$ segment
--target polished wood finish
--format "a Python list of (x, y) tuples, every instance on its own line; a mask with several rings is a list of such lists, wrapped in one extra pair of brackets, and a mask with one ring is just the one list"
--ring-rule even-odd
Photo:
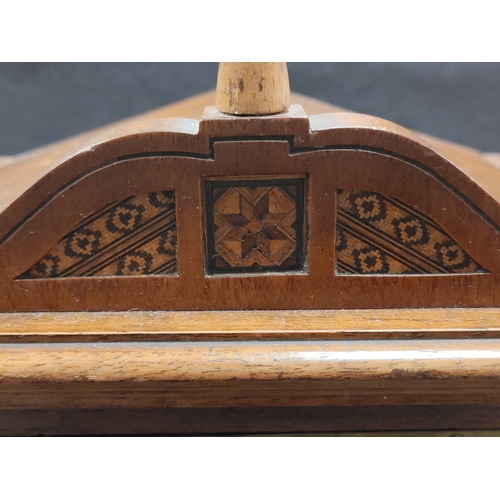
[[(428, 429), (500, 429), (500, 290), (499, 281), (500, 169), (496, 167), (498, 155), (482, 153), (404, 129), (386, 121), (342, 110), (295, 94), (290, 111), (271, 117), (230, 117), (211, 107), (215, 94), (211, 93), (3, 161), (0, 165), (0, 228), (2, 269), (0, 280), (0, 434), (51, 434), (317, 432)], [(150, 193), (176, 190), (178, 241), (178, 275), (159, 278), (152, 276), (46, 279), (17, 279), (95, 211), (142, 193)], [(243, 175), (254, 191), (285, 179), (300, 179), (305, 185), (305, 231), (308, 239), (306, 272), (229, 275), (208, 275), (205, 258), (208, 230), (205, 182), (234, 182)], [(340, 276), (335, 270), (335, 214), (338, 189), (379, 193), (401, 201), (437, 223), (488, 273), (415, 276)], [(259, 233), (262, 222), (255, 202), (256, 221), (248, 217), (231, 228)], [(226, 202), (221, 212), (233, 216), (234, 203)], [(269, 206), (286, 205), (275, 192)]]
[[(0, 215), (1, 311), (84, 311), (146, 309), (193, 310), (379, 308), (418, 307), (500, 307), (500, 276), (498, 253), (500, 246), (500, 203), (454, 164), (427, 146), (417, 135), (389, 122), (359, 114), (343, 113), (307, 116), (302, 107), (295, 105), (285, 114), (261, 117), (231, 117), (208, 107), (200, 121), (178, 119), (165, 122), (141, 122), (129, 132), (116, 128), (114, 135), (78, 152), (53, 168)], [(85, 226), (91, 215), (109, 205), (142, 193), (174, 191), (177, 217), (177, 276), (131, 276), (79, 277), (26, 279), (25, 273), (51, 255), (52, 249), (79, 226)], [(338, 273), (335, 260), (336, 206), (339, 190), (370, 192), (393, 198), (429, 218), (440, 230), (447, 242), (431, 242), (431, 251), (441, 245), (446, 256), (465, 251), (480, 272), (469, 272), (461, 265), (454, 274), (353, 275)], [(228, 181), (276, 189), (287, 179), (303, 179), (301, 215), (293, 222), (304, 236), (304, 242), (289, 234), (290, 243), (303, 255), (295, 264), (277, 259), (268, 271), (261, 261), (253, 274), (247, 266), (235, 267), (231, 273), (215, 276), (207, 263), (214, 251), (210, 242), (210, 215), (215, 208), (208, 201), (208, 183)], [(281, 246), (287, 226), (275, 221), (272, 231), (277, 234), (261, 244)], [(491, 182), (500, 170), (491, 166)], [(264, 238), (265, 228), (258, 229), (257, 238)]]
[(286, 112), (290, 105), (290, 88), (286, 63), (248, 63), (240, 63), (220, 63), (219, 67), (216, 96), (216, 107), (219, 111), (233, 115), (266, 115)]
[(475, 308), (469, 309), (451, 308), (447, 309), (421, 309), (417, 311), (404, 309), (355, 310), (269, 311), (215, 311), (177, 312), (155, 311), (39, 313), (0, 313), (0, 343), (103, 342), (190, 341), (289, 340), (379, 340), (454, 339), (489, 339), (500, 338), (500, 308)]
[(2, 349), (2, 385), (0, 393), (0, 407), (4, 409), (93, 408), (123, 407), (134, 408), (179, 407), (286, 406), (374, 405), (389, 404), (483, 404), (500, 405), (500, 339), (472, 340), (357, 341), (355, 350), (351, 341), (261, 342), (118, 343), (84, 344), (3, 344)]
[[(11, 157), (5, 157), (5, 167), (0, 170), (0, 213), (42, 177), (67, 156), (80, 151), (87, 144), (95, 143), (108, 137), (114, 137), (119, 129), (124, 133), (134, 130), (140, 122), (157, 122), (178, 117), (189, 119), (198, 120), (206, 107), (213, 106), (215, 99), (215, 91), (209, 91), (200, 95), (117, 122), (32, 151)], [(418, 132), (418, 136), (421, 137), (439, 153), (447, 157), (500, 203), (500, 174), (490, 167), (497, 165), (499, 153), (482, 153), (476, 150)], [(309, 117), (316, 114), (346, 112), (347, 110), (322, 101), (295, 93), (291, 93), (291, 101), (302, 106)], [(7, 158), (10, 165), (6, 168)]]

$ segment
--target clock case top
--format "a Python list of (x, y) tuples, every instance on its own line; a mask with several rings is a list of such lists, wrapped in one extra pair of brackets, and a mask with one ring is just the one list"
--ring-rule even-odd
[(287, 113), (261, 117), (231, 117), (207, 106), (199, 121), (193, 118), (214, 95), (208, 94), (8, 160), (0, 170), (0, 311), (229, 310), (301, 310), (375, 308), (500, 307), (499, 251), (500, 247), (500, 169), (495, 166), (496, 157), (414, 133), (379, 118), (347, 112), (295, 94), (294, 104)]

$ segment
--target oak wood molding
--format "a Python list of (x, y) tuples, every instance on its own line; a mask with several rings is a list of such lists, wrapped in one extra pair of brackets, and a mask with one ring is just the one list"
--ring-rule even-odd
[(500, 339), (482, 340), (453, 340), (358, 341), (355, 350), (351, 341), (265, 342), (181, 342), (69, 344), (4, 344), (1, 350), (2, 382), (0, 386), (0, 409), (204, 407), (370, 405), (393, 404), (483, 404), (500, 405)]

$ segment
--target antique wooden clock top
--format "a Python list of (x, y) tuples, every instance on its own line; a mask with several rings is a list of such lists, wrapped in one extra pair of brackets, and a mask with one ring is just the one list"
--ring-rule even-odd
[[(61, 159), (49, 163), (35, 157), (29, 165), (16, 161), (0, 170), (3, 205), (0, 213), (1, 311), (192, 310), (392, 308), (413, 307), (500, 306), (499, 266), (500, 230), (500, 171), (477, 154), (477, 173), (467, 171), (413, 133), (387, 121), (352, 113), (332, 113), (308, 116), (300, 105), (291, 105), (285, 66), (267, 63), (242, 73), (244, 66), (221, 65), (218, 107), (206, 108), (200, 120), (185, 119), (141, 121), (128, 128), (118, 127), (101, 138), (97, 135)], [(480, 169), (488, 168), (488, 183), (482, 182)], [(15, 171), (18, 185), (10, 180)]]
[[(86, 408), (106, 408), (100, 389), (118, 406), (117, 383), (128, 391), (127, 407), (233, 407), (228, 386), (243, 398), (241, 406), (314, 406), (404, 404), (470, 403), (479, 388), (485, 400), (498, 402), (500, 299), (500, 158), (418, 134), (382, 119), (348, 112), (297, 95), (290, 96), (285, 63), (226, 63), (220, 65), (218, 91), (21, 156), (0, 163), (0, 313), (0, 355), (9, 361), (3, 377), (12, 382), (0, 384), (0, 404), (6, 409), (82, 406), (74, 402), (77, 393)], [(154, 369), (151, 341), (155, 340), (160, 365), (176, 360), (176, 376)], [(214, 379), (205, 373), (214, 349), (221, 349)], [(97, 368), (119, 351), (121, 361), (110, 371)], [(55, 396), (48, 402), (36, 394), (42, 386)], [(407, 355), (438, 350), (449, 353), (443, 356)], [(135, 377), (145, 381), (149, 392), (141, 393)], [(465, 366), (456, 351), (467, 352)], [(41, 360), (47, 371), (32, 368)], [(137, 355), (150, 360), (137, 366)], [(452, 338), (457, 344), (438, 344)], [(65, 357), (56, 349), (64, 344)], [(228, 345), (212, 343), (229, 339)]]

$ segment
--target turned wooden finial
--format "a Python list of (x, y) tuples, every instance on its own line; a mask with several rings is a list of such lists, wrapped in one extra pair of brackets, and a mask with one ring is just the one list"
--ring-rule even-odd
[(290, 89), (286, 63), (220, 63), (218, 75), (216, 98), (216, 108), (221, 112), (233, 115), (264, 115), (282, 113), (288, 110), (290, 103)]

